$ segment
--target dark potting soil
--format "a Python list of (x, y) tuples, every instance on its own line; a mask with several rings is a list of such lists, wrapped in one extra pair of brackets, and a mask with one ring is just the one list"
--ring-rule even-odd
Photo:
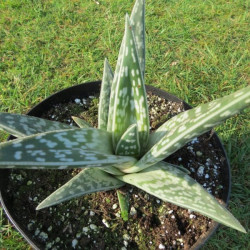
[[(28, 235), (43, 249), (135, 249), (188, 249), (212, 226), (213, 221), (197, 213), (160, 200), (130, 185), (126, 185), (118, 190), (127, 195), (129, 202), (129, 221), (124, 221), (121, 217), (116, 190), (96, 193), (77, 198), (52, 207), (36, 211), (36, 206), (45, 198), (81, 170), (12, 170), (6, 191), (8, 196), (11, 201), (16, 221), (26, 230)], [(216, 147), (210, 132), (193, 140), (180, 150), (166, 159), (170, 163), (183, 166), (190, 171), (190, 175), (219, 200), (224, 188), (221, 181), (221, 170), (224, 166), (225, 159), (221, 157), (221, 150)], [(98, 97), (91, 96), (85, 99), (74, 99), (71, 103), (55, 105), (52, 109), (42, 115), (43, 118), (64, 122), (76, 126), (71, 118), (71, 114), (83, 118), (93, 126), (97, 126)], [(170, 102), (149, 92), (148, 97), (150, 122), (152, 131), (165, 121), (183, 110), (183, 104)]]

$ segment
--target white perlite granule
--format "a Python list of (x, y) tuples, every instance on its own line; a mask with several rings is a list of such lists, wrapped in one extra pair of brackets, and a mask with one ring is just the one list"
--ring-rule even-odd
[(163, 244), (159, 244), (159, 249), (165, 249), (165, 246)]
[(78, 243), (78, 240), (76, 239), (75, 238), (72, 242), (72, 247), (75, 248)]

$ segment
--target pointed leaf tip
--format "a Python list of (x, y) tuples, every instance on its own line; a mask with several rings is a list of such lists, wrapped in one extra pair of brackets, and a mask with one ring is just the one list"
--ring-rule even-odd
[(72, 116), (72, 118), (77, 125), (81, 128), (91, 128), (91, 125), (89, 123), (82, 119), (74, 116)]
[(56, 130), (67, 129), (72, 129), (77, 127), (70, 126), (59, 122), (53, 121), (48, 120), (32, 116), (16, 114), (4, 113), (0, 113), (0, 130), (6, 131), (7, 132), (17, 137), (22, 137), (30, 135), (37, 134), (43, 132), (47, 132)]
[(173, 117), (160, 127), (152, 136), (156, 137), (150, 142), (160, 140), (154, 145), (150, 145), (152, 147), (138, 162), (134, 167), (128, 170), (130, 173), (137, 172), (154, 164), (162, 160), (175, 152), (194, 138), (210, 130), (215, 126), (221, 123), (226, 119), (232, 116), (249, 106), (250, 92), (250, 86), (249, 86), (236, 92), (213, 101), (209, 103), (199, 105), (199, 106), (181, 113)]
[(108, 128), (109, 111), (110, 107), (110, 99), (112, 84), (114, 76), (111, 67), (106, 57), (104, 61), (104, 66), (102, 82), (100, 96), (99, 100), (98, 115), (98, 128), (100, 129), (107, 130)]
[(142, 74), (133, 32), (129, 17), (126, 13), (125, 34), (119, 56), (118, 64), (116, 69), (113, 83), (116, 87), (111, 89), (113, 92), (111, 96), (114, 96), (113, 106), (112, 123), (111, 129), (112, 133), (113, 143), (115, 147), (124, 133), (130, 125), (137, 123), (139, 135), (140, 146), (144, 148), (147, 144), (149, 133), (149, 120), (145, 86)]
[(133, 31), (135, 39), (135, 41), (138, 53), (138, 58), (139, 58), (142, 75), (142, 76), (144, 80), (145, 68), (145, 1), (143, 0), (137, 0), (133, 8), (130, 19), (131, 20), (131, 24)]
[(118, 188), (124, 185), (123, 182), (109, 175), (101, 170), (96, 168), (94, 169), (86, 168), (54, 192), (39, 204), (36, 208), (36, 211), (50, 206), (55, 205), (60, 203), (83, 195), (100, 191), (105, 191), (113, 189)]
[(138, 128), (137, 124), (133, 124), (126, 130), (119, 141), (116, 148), (116, 154), (118, 155), (131, 156), (138, 157), (140, 154), (140, 146), (139, 139)]
[(30, 136), (6, 142), (0, 144), (0, 166), (4, 166), (4, 168), (52, 168), (56, 169), (65, 168), (71, 168), (80, 167), (80, 168), (92, 166), (92, 167), (109, 166), (126, 163), (130, 165), (134, 163), (136, 159), (132, 157), (113, 155), (113, 150), (110, 133), (106, 131), (92, 128), (82, 129), (77, 128), (77, 129), (54, 131)]
[(181, 207), (193, 210), (213, 219), (218, 222), (242, 232), (246, 232), (242, 225), (239, 222), (224, 206), (220, 205), (216, 199), (211, 195), (197, 182), (181, 170), (180, 170), (165, 162), (160, 162), (138, 173), (123, 175), (125, 176), (117, 176), (118, 179), (135, 186), (165, 201), (170, 202)]

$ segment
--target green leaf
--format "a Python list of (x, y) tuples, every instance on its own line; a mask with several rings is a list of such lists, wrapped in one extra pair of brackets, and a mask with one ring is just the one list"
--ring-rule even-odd
[(59, 122), (51, 121), (31, 116), (25, 115), (14, 114), (6, 113), (0, 113), (0, 130), (6, 131), (7, 132), (17, 137), (21, 137), (38, 133), (51, 131), (65, 129), (71, 129), (75, 127), (71, 126)]
[(118, 188), (124, 185), (124, 182), (120, 181), (117, 179), (96, 168), (93, 169), (88, 168), (84, 169), (78, 174), (70, 180), (65, 184), (59, 188), (44, 200), (37, 206), (37, 210), (48, 207), (83, 195), (100, 191), (105, 191), (113, 189)]
[[(218, 99), (206, 104), (202, 104), (197, 107), (183, 112), (173, 117), (167, 121), (156, 130), (155, 133), (150, 134), (149, 142), (147, 148), (148, 150), (158, 142), (162, 138), (168, 133), (174, 129), (188, 124), (194, 119), (193, 123), (197, 123), (207, 117), (207, 115), (213, 115), (213, 112), (218, 109), (218, 116), (215, 112), (214, 117), (209, 117), (209, 121), (207, 118), (205, 121), (206, 123), (211, 122), (215, 122), (216, 126), (216, 119), (220, 120), (220, 116), (228, 107), (229, 109), (225, 113), (226, 116), (222, 116), (220, 122), (232, 116), (250, 104), (245, 102), (249, 97), (249, 90), (250, 92), (249, 86), (228, 96)], [(206, 131), (209, 131), (213, 127), (211, 123), (207, 125)], [(236, 95), (246, 92), (246, 96), (238, 96)], [(224, 109), (220, 112), (219, 108), (223, 108)], [(217, 106), (221, 103), (220, 107)], [(240, 99), (243, 98), (243, 100)]]
[[(135, 39), (137, 44), (135, 45), (137, 49), (137, 55), (139, 59), (138, 59), (140, 62), (138, 66), (139, 67), (141, 68), (141, 73), (142, 79), (144, 79), (145, 65), (145, 2), (138, 1), (135, 4), (136, 7), (134, 7), (131, 15), (131, 26), (135, 34)], [(113, 119), (114, 107), (115, 97), (118, 79), (120, 76), (121, 67), (124, 55), (126, 34), (125, 33), (120, 47), (119, 54), (116, 67), (113, 81), (111, 89), (110, 100), (109, 110), (108, 121), (108, 125), (107, 130), (112, 133)], [(135, 23), (139, 21), (138, 25)]]
[[(127, 156), (119, 156), (106, 154), (97, 152), (78, 149), (60, 149), (26, 150), (22, 149), (18, 150), (10, 149), (10, 146), (5, 148), (0, 148), (0, 157), (1, 155), (0, 164), (0, 168), (8, 168), (31, 169), (67, 169), (74, 168), (99, 167), (122, 166), (127, 167), (132, 166), (136, 162), (135, 158)], [(7, 157), (7, 152), (11, 153), (11, 157)], [(104, 168), (105, 172), (109, 172), (113, 170), (108, 171)]]
[(192, 173), (186, 168), (181, 165), (179, 166), (180, 165), (176, 165), (168, 163), (168, 164), (173, 166), (174, 168), (178, 168), (178, 169), (186, 174), (188, 174), (188, 175)]
[(107, 131), (112, 132), (113, 121), (114, 107), (115, 98), (117, 85), (118, 78), (121, 66), (123, 54), (125, 39), (125, 34), (124, 36), (120, 47), (119, 54), (115, 70), (115, 72), (111, 88), (110, 98), (109, 107), (108, 122), (107, 127)]
[(133, 8), (130, 19), (131, 21), (131, 26), (133, 30), (139, 60), (143, 78), (144, 80), (145, 66), (145, 0), (137, 0)]
[(98, 128), (100, 129), (107, 130), (108, 118), (109, 109), (110, 99), (110, 95), (113, 78), (113, 73), (111, 68), (109, 64), (107, 59), (105, 59), (104, 65), (104, 69), (102, 81), (100, 96), (99, 102), (98, 117)]
[(116, 151), (116, 155), (132, 156), (136, 157), (140, 155), (140, 147), (138, 131), (137, 124), (134, 124), (130, 126), (122, 136), (120, 140), (117, 145)]
[[(215, 126), (221, 123), (226, 119), (234, 115), (249, 105), (250, 101), (250, 86), (249, 86), (229, 95), (206, 104), (203, 104), (193, 109), (184, 112), (174, 117), (164, 125), (163, 124), (159, 131), (156, 131), (157, 135), (161, 137), (160, 141), (153, 146), (132, 168), (123, 171), (127, 173), (137, 172), (154, 164), (162, 160), (175, 152), (194, 138), (210, 130)], [(165, 132), (169, 129), (168, 133)]]
[(82, 119), (74, 116), (71, 117), (77, 125), (81, 128), (91, 128), (91, 125), (89, 123)]
[(114, 81), (115, 89), (113, 111), (112, 124), (112, 128), (113, 144), (116, 148), (116, 146), (122, 136), (129, 126), (135, 123), (138, 125), (139, 138), (141, 147), (147, 144), (149, 132), (149, 121), (145, 88), (143, 79), (140, 67), (133, 33), (128, 15), (126, 15), (125, 35), (124, 48), (120, 50), (123, 53), (119, 72), (117, 77), (116, 74), (114, 78), (117, 82)]
[(101, 170), (106, 172), (112, 175), (124, 175), (124, 173), (122, 172), (117, 168), (113, 166), (109, 166), (107, 167), (102, 167), (100, 168)]
[(122, 194), (119, 190), (117, 190), (117, 194), (120, 208), (121, 212), (121, 216), (124, 221), (128, 221), (128, 215), (129, 205), (128, 198), (126, 194)]
[(11, 145), (15, 148), (33, 149), (80, 149), (84, 150), (102, 152), (108, 154), (113, 154), (113, 150), (111, 136), (109, 132), (97, 129), (91, 128), (74, 128), (76, 129), (64, 130), (60, 130), (41, 133), (25, 137), (10, 141), (0, 144), (3, 148), (4, 145)]
[(118, 179), (135, 186), (165, 201), (170, 202), (181, 207), (193, 210), (213, 219), (218, 222), (242, 232), (246, 233), (245, 229), (241, 225), (227, 209), (216, 201), (214, 197), (207, 192), (204, 188), (193, 179), (182, 171), (165, 162), (160, 162), (138, 173), (129, 174), (122, 176), (117, 176)]
[(55, 131), (33, 135), (0, 144), (0, 165), (5, 167), (36, 168), (68, 168), (93, 166), (97, 167), (104, 166), (115, 166), (120, 164), (124, 164), (130, 166), (137, 161), (134, 157), (118, 156), (113, 155), (113, 150), (110, 133), (103, 130), (95, 129), (78, 129)]

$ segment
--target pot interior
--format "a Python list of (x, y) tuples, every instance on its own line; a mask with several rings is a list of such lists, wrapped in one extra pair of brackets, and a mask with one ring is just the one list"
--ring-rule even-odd
[[(11, 189), (11, 182), (13, 178), (13, 171), (15, 178), (19, 178), (20, 171), (15, 177), (15, 170), (6, 170), (0, 169), (0, 197), (2, 205), (9, 219), (34, 249), (44, 248), (43, 239), (37, 242), (37, 241), (33, 239), (36, 232), (32, 227), (32, 223), (21, 224), (19, 217), (19, 209), (25, 209), (16, 206), (12, 196), (10, 195)], [(47, 98), (32, 109), (28, 114), (34, 116), (41, 117), (44, 112), (51, 109), (55, 105), (59, 103), (67, 103), (76, 99), (88, 98), (90, 96), (95, 96), (99, 94), (101, 82), (99, 80), (98, 82), (84, 83), (61, 91)], [(208, 144), (212, 145), (213, 150), (219, 153), (220, 157), (219, 161), (221, 162), (223, 167), (220, 170), (223, 177), (220, 184), (224, 187), (220, 194), (220, 200), (226, 205), (228, 201), (230, 192), (230, 166), (224, 149), (216, 133), (213, 134), (207, 133), (209, 140)], [(182, 102), (180, 99), (166, 92), (147, 85), (147, 92), (170, 101), (178, 103)], [(218, 224), (213, 221), (208, 231), (203, 235), (199, 239), (194, 245), (193, 248), (200, 247), (206, 240), (217, 228)], [(27, 221), (29, 221), (29, 214), (35, 214), (35, 205), (33, 210), (27, 210)], [(187, 103), (183, 102), (184, 109), (192, 108)], [(44, 186), (45, 191), (50, 186), (54, 183), (49, 183)], [(41, 218), (46, 216), (46, 212), (41, 211), (42, 214)], [(25, 172), (30, 172), (35, 170), (23, 170), (25, 176)], [(171, 158), (176, 161), (176, 155)], [(31, 180), (32, 184), (37, 180)], [(34, 197), (33, 200), (26, 202), (34, 202)], [(64, 181), (68, 181), (66, 176)], [(49, 228), (50, 224), (45, 226)], [(36, 199), (40, 199), (38, 195)], [(32, 230), (28, 230), (28, 228), (32, 228)], [(45, 242), (47, 239), (45, 234), (45, 236)], [(172, 160), (168, 158), (167, 161)]]

